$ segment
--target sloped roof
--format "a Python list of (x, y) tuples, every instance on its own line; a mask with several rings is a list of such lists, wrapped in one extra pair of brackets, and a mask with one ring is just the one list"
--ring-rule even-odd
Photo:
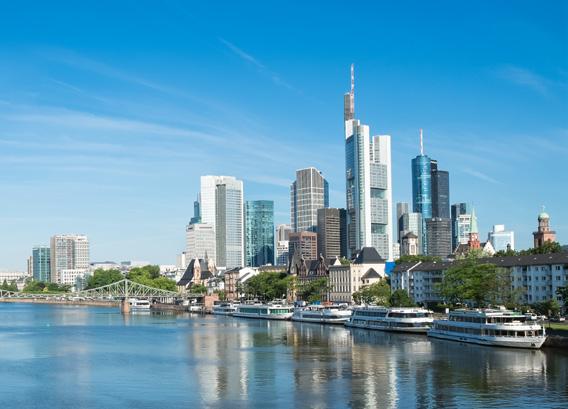
[(407, 234), (402, 237), (404, 238), (418, 238), (418, 236), (412, 232), (408, 232)]
[(356, 257), (353, 263), (356, 264), (376, 264), (385, 262), (374, 247), (363, 247)]
[(381, 278), (380, 274), (375, 270), (375, 269), (371, 268), (360, 278), (363, 279), (368, 279), (377, 278)]
[[(196, 259), (192, 259), (186, 269), (182, 278), (178, 281), (177, 286), (186, 286), (193, 280), (195, 263)], [(212, 277), (213, 275), (209, 270), (208, 264), (207, 260), (200, 259), (198, 260), (201, 270), (201, 279), (207, 279)]]

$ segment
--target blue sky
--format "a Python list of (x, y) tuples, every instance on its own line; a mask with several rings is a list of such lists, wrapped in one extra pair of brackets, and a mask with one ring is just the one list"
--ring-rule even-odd
[(159, 263), (175, 263), (175, 254), (184, 250), (184, 228), (190, 217), (202, 174), (228, 174), (244, 179), (246, 199), (273, 199), (278, 223), (289, 221), (289, 186), (298, 167), (317, 166), (330, 181), (331, 206), (344, 207), (344, 160), (342, 96), (349, 86), (349, 64), (356, 66), (356, 116), (371, 126), (371, 134), (392, 134), (393, 201), (411, 201), (410, 159), (418, 153), (418, 128), (424, 128), (426, 152), (451, 174), (451, 202), (465, 201), (474, 203), (483, 237), (492, 224), (503, 223), (516, 232), (518, 248), (529, 247), (540, 206), (545, 205), (561, 243), (568, 243), (568, 170), (568, 3), (562, 1), (388, 2), (205, 2), (27, 2), (3, 3), (0, 19), (0, 269), (25, 269), (25, 260), (34, 244), (47, 244), (52, 234), (78, 232), (90, 236), (92, 260), (147, 260)]

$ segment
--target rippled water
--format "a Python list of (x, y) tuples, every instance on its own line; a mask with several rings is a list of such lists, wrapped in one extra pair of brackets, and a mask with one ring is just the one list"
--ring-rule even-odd
[(456, 407), (471, 408), (549, 408), (568, 407), (568, 350), (525, 351), (485, 347), (405, 335), (318, 325), (209, 316), (137, 314), (122, 316), (117, 309), (19, 304), (0, 304), (0, 396), (3, 408), (247, 408), (329, 407), (410, 408)]

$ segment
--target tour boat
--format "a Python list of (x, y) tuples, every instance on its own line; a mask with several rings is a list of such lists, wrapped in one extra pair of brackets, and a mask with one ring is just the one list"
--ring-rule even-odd
[(433, 320), (432, 312), (423, 308), (411, 307), (395, 307), (389, 308), (381, 306), (364, 306), (355, 308), (349, 320), (344, 325), (351, 327), (377, 330), (401, 332), (412, 333), (426, 333), (432, 324)]
[(472, 310), (460, 309), (450, 312), (448, 319), (434, 321), (432, 328), (428, 332), (428, 336), (436, 338), (493, 346), (513, 347), (520, 348), (539, 349), (546, 340), (545, 328), (540, 324), (521, 313), (500, 308), (502, 309), (478, 309)]
[(256, 318), (276, 320), (287, 320), (291, 318), (294, 310), (292, 306), (284, 304), (239, 304), (236, 311), (231, 314), (235, 317), (248, 318)]
[(131, 310), (149, 310), (150, 308), (150, 302), (147, 300), (132, 298), (128, 300), (131, 308)]
[(332, 324), (343, 324), (348, 321), (351, 315), (352, 311), (336, 305), (327, 306), (321, 305), (310, 305), (306, 307), (299, 307), (294, 309), (294, 312), (291, 318), (294, 321)]
[(213, 306), (212, 313), (216, 315), (233, 315), (233, 314), (237, 309), (237, 308), (234, 304), (225, 302)]

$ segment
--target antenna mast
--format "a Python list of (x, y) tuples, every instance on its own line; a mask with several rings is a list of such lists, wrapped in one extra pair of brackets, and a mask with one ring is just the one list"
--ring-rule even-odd
[(424, 155), (423, 142), (423, 130), (424, 129), (420, 128), (420, 155), (422, 156)]

